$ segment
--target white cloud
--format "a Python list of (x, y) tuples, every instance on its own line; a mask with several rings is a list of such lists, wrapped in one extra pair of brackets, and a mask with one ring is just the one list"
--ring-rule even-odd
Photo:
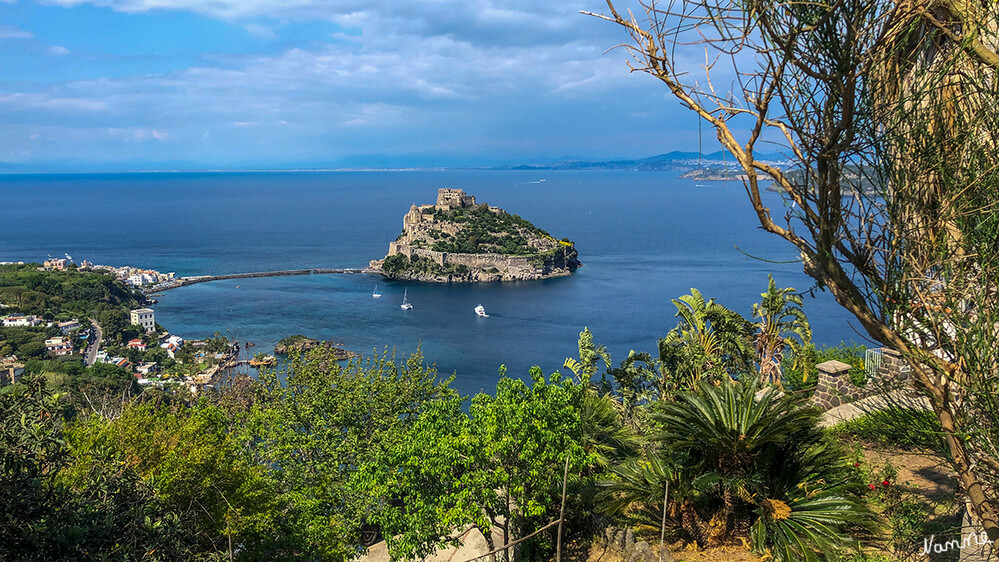
[(246, 31), (255, 37), (268, 40), (276, 38), (276, 33), (270, 28), (266, 26), (251, 23), (243, 26)]
[(31, 32), (24, 30), (12, 25), (4, 25), (0, 27), (0, 39), (31, 39), (35, 36)]
[(138, 142), (142, 142), (150, 139), (154, 139), (160, 141), (164, 141), (169, 138), (170, 134), (154, 129), (149, 129), (138, 127), (125, 128), (115, 127), (106, 129), (106, 137), (113, 140), (119, 140), (127, 143)]
[(386, 104), (363, 104), (355, 114), (348, 120), (342, 124), (346, 126), (359, 126), (378, 125), (397, 124), (399, 119), (404, 113), (404, 109), (399, 107)]
[(64, 56), (70, 54), (71, 52), (70, 50), (64, 47), (55, 45), (49, 47), (46, 52), (50, 55), (55, 56)]
[(108, 108), (108, 104), (105, 100), (76, 97), (62, 97), (54, 96), (44, 93), (16, 93), (5, 95), (0, 95), (0, 106), (5, 106), (10, 109), (17, 110), (45, 109), (52, 110), (64, 110), (90, 112), (103, 111)]

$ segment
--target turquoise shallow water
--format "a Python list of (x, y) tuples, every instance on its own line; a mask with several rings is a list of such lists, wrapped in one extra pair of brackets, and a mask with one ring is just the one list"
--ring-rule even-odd
[[(130, 264), (188, 275), (318, 267), (359, 267), (385, 254), (388, 242), (398, 236), (405, 211), (414, 203), (432, 203), (439, 187), (463, 188), (478, 199), (517, 213), (557, 236), (574, 239), (584, 266), (570, 278), (510, 284), (452, 285), (388, 282), (369, 275), (334, 275), (243, 279), (194, 285), (166, 292), (155, 307), (158, 323), (187, 337), (201, 337), (217, 331), (257, 343), (257, 351), (268, 351), (279, 338), (296, 333), (336, 340), (361, 353), (392, 348), (407, 354), (420, 345), (426, 357), (444, 373), (457, 373), (456, 385), (463, 394), (493, 389), (499, 364), (506, 364), (511, 375), (525, 376), (531, 364), (553, 372), (575, 351), (577, 334), (587, 325), (619, 361), (632, 349), (649, 352), (675, 322), (671, 300), (693, 288), (748, 316), (772, 271), (779, 284), (805, 289), (812, 285), (798, 264), (775, 264), (752, 259), (747, 254), (778, 261), (794, 259), (792, 247), (758, 229), (741, 185), (735, 182), (698, 187), (669, 173), (607, 172), (436, 171), (432, 172), (383, 172), (59, 175), (0, 177), (0, 260), (43, 260), (49, 253), (115, 265)], [(862, 342), (844, 311), (826, 293), (804, 302), (819, 343)], [(398, 308), (405, 288), (415, 308), (408, 312)], [(482, 303), (490, 316), (479, 319), (472, 310)], [(370, 297), (377, 282), (382, 299)]]

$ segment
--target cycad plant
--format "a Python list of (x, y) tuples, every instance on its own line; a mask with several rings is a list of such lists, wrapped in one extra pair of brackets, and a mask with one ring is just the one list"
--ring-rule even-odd
[(796, 363), (800, 360), (802, 350), (811, 342), (811, 329), (807, 318), (802, 308), (803, 304), (801, 296), (795, 293), (793, 288), (778, 288), (770, 274), (767, 291), (761, 294), (762, 302), (753, 305), (753, 315), (757, 320), (757, 329), (755, 351), (762, 381), (780, 384), (783, 377), (781, 366), (789, 352), (795, 369), (802, 367)]
[(775, 560), (816, 559), (851, 546), (854, 541), (846, 531), (848, 527), (869, 522), (869, 513), (855, 494), (857, 485), (839, 450), (826, 441), (817, 424), (817, 410), (801, 407), (799, 399), (777, 396), (777, 389), (771, 388), (756, 396), (761, 387), (757, 378), (737, 383), (724, 378), (717, 386), (701, 380), (694, 392), (680, 393), (676, 402), (665, 406), (653, 419), (663, 428), (657, 438), (664, 452), (685, 458), (693, 487), (701, 489), (703, 505), (712, 510), (713, 539), (722, 542), (750, 532), (755, 550), (770, 553)]
[(593, 469), (604, 469), (626, 458), (633, 457), (639, 452), (642, 442), (638, 435), (628, 426), (623, 423), (617, 402), (608, 395), (601, 395), (592, 389), (587, 389), (583, 396), (580, 410), (582, 447), (594, 461)]

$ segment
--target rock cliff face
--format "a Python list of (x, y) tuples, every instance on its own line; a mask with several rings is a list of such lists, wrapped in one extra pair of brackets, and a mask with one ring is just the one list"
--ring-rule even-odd
[(529, 280), (570, 275), (580, 264), (573, 244), (567, 239), (558, 240), (517, 215), (511, 215), (502, 209), (484, 204), (476, 204), (474, 196), (465, 195), (461, 189), (440, 189), (435, 205), (412, 206), (403, 221), (403, 231), (396, 241), (390, 243), (388, 255), (380, 260), (372, 260), (369, 267), (390, 278), (435, 282), (484, 282)]

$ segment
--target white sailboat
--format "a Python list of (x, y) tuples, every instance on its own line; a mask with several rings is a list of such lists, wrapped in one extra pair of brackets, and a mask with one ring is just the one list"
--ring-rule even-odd
[(381, 296), (381, 294), (377, 292), (377, 286), (376, 284), (372, 294), (373, 299), (374, 298), (380, 298)]
[(488, 314), (486, 314), (484, 307), (480, 304), (474, 308), (475, 313), (479, 316), (482, 317), (488, 317)]
[(408, 302), (407, 297), (408, 293), (408, 289), (404, 289), (404, 298), (402, 304), (400, 305), (402, 309), (409, 310), (413, 308), (412, 304)]

